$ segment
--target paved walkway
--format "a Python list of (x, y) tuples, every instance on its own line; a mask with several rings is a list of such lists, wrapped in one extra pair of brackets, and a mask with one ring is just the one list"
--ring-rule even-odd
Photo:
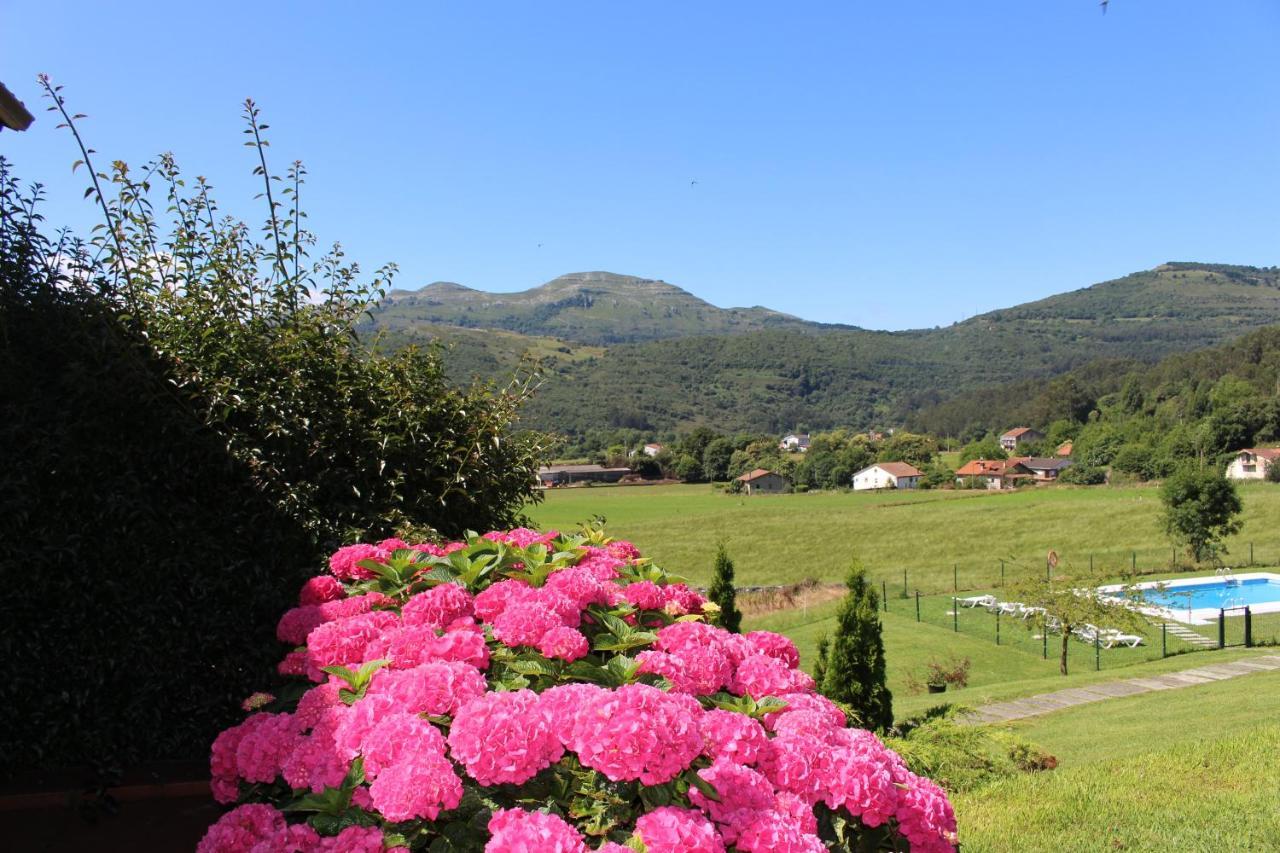
[(965, 718), (972, 723), (990, 723), (1005, 722), (1099, 701), (1161, 690), (1182, 688), (1246, 675), (1257, 672), (1280, 670), (1280, 655), (1266, 655), (1219, 664), (1214, 664), (1162, 674), (1093, 684), (1083, 687), (1071, 688), (1012, 701), (989, 704), (978, 708)]

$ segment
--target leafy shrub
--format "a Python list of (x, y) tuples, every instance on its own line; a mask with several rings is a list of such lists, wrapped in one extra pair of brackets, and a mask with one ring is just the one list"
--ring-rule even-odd
[(929, 709), (921, 714), (898, 723), (885, 741), (907, 764), (913, 772), (933, 778), (953, 793), (973, 791), (993, 782), (1027, 772), (1056, 768), (1056, 759), (1035, 746), (995, 727), (963, 724), (954, 719), (963, 709), (945, 703)]
[(1103, 468), (1082, 464), (1075, 464), (1062, 471), (1058, 478), (1059, 482), (1077, 485), (1098, 485), (1106, 482), (1106, 472)]
[(330, 559), (330, 574), (311, 579), (278, 625), (279, 638), (292, 648), (279, 667), (293, 679), (274, 693), (251, 696), (245, 721), (219, 735), (212, 748), (213, 791), (219, 802), (239, 804), (212, 827), (198, 848), (203, 853), (238, 850), (263, 842), (268, 849), (384, 848), (474, 851), (588, 850), (627, 851), (736, 851), (952, 850), (955, 820), (942, 789), (913, 773), (870, 732), (847, 728), (839, 707), (814, 693), (792, 641), (772, 633), (731, 634), (702, 621), (704, 599), (647, 562), (627, 543), (518, 529), (436, 547), (393, 541), (345, 547)]

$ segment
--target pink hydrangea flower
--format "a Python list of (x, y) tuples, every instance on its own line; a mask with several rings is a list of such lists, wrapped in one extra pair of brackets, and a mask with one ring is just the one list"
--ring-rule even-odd
[(662, 588), (653, 582), (648, 580), (631, 583), (621, 589), (621, 594), (623, 599), (639, 609), (644, 610), (662, 610), (666, 602)]
[(516, 528), (509, 531), (494, 531), (484, 534), (483, 538), (512, 545), (518, 548), (524, 549), (536, 544), (549, 544), (561, 534), (553, 530), (542, 533), (526, 528)]
[(827, 853), (827, 848), (816, 834), (804, 833), (790, 816), (773, 810), (768, 810), (754, 816), (752, 820), (742, 827), (735, 842), (736, 848), (744, 853)]
[(953, 809), (942, 789), (931, 780), (917, 776), (909, 771), (905, 771), (902, 776), (897, 808), (895, 814), (900, 832), (910, 841), (912, 850), (924, 853), (950, 853), (955, 847), (957, 826)]
[(743, 765), (755, 764), (769, 750), (769, 738), (761, 724), (747, 715), (719, 709), (705, 711), (701, 719), (700, 730), (704, 743), (703, 754), (713, 760), (724, 758)]
[(550, 688), (539, 695), (539, 702), (551, 723), (553, 732), (563, 745), (568, 745), (571, 739), (573, 727), (581, 708), (595, 698), (608, 694), (607, 690), (596, 685), (581, 683), (570, 683)]
[(702, 751), (702, 739), (697, 726), (703, 709), (688, 695), (670, 694), (649, 685), (629, 684), (612, 691), (605, 691), (588, 699), (581, 708), (569, 735), (569, 746), (584, 765), (600, 771), (612, 781), (637, 780), (650, 785), (666, 783), (681, 773)]
[(307, 824), (294, 824), (281, 827), (268, 837), (261, 840), (250, 849), (250, 853), (310, 853), (321, 848), (321, 839), (318, 833)]
[(277, 624), (276, 634), (277, 639), (292, 646), (304, 645), (311, 631), (326, 621), (318, 605), (307, 605), (293, 608), (285, 612)]
[(305, 582), (299, 593), (299, 604), (303, 606), (317, 605), (344, 598), (346, 594), (345, 586), (336, 578), (330, 575), (320, 575), (311, 578)]
[(236, 771), (238, 776), (250, 782), (271, 783), (278, 777), (284, 762), (297, 746), (301, 738), (300, 730), (292, 714), (259, 713), (253, 716), (261, 719), (240, 739), (236, 749)]
[(792, 669), (798, 668), (800, 661), (799, 653), (793, 641), (783, 635), (766, 631), (754, 631), (744, 635), (746, 639), (757, 652), (778, 659)]
[(575, 568), (588, 573), (599, 581), (606, 582), (614, 580), (620, 576), (622, 568), (626, 566), (626, 560), (604, 549), (591, 546), (584, 547), (585, 556), (576, 564)]
[(707, 599), (681, 582), (662, 587), (663, 599), (664, 599), (662, 609), (670, 615), (675, 616), (700, 613)]
[(673, 690), (694, 695), (707, 695), (717, 692), (730, 682), (733, 672), (732, 665), (721, 648), (715, 645), (699, 647), (687, 647), (676, 653), (649, 651), (640, 652), (637, 657), (641, 664), (641, 671), (662, 675), (671, 682)]
[(385, 767), (369, 787), (372, 806), (388, 820), (395, 822), (416, 819), (435, 820), (442, 811), (454, 808), (460, 803), (462, 795), (461, 781), (456, 774), (451, 763), (444, 756), (424, 751), (407, 760)]
[(414, 761), (424, 754), (444, 757), (445, 751), (445, 740), (439, 730), (428, 721), (413, 713), (393, 712), (382, 717), (362, 738), (360, 747), (366, 778), (373, 780), (386, 768), (405, 761)]
[(755, 654), (745, 658), (737, 667), (730, 688), (736, 695), (749, 695), (757, 699), (766, 696), (778, 696), (790, 693), (812, 691), (814, 684), (812, 677), (801, 670), (789, 668), (786, 664), (776, 658), (761, 654)]
[(735, 843), (739, 833), (760, 813), (773, 808), (776, 799), (773, 787), (765, 776), (757, 771), (725, 759), (718, 759), (709, 767), (698, 771), (698, 775), (716, 790), (719, 800), (712, 800), (695, 787), (689, 790), (689, 800), (704, 811), (716, 823), (726, 843)]
[(400, 620), (396, 614), (388, 611), (375, 611), (326, 623), (313, 629), (307, 639), (307, 659), (309, 671), (315, 681), (323, 680), (316, 677), (322, 667), (331, 665), (358, 666), (366, 659), (365, 651), (367, 646), (384, 632), (398, 625)]
[(468, 774), (482, 785), (521, 784), (561, 758), (564, 750), (536, 693), (526, 689), (512, 692), (484, 694), (460, 708), (451, 728), (448, 743), (454, 759), (462, 763)]
[(591, 605), (606, 605), (609, 600), (610, 585), (597, 577), (589, 570), (580, 565), (552, 572), (543, 589), (554, 592), (569, 600), (578, 611), (584, 610)]
[(308, 789), (315, 793), (321, 793), (327, 788), (341, 786), (350, 768), (350, 763), (341, 753), (336, 742), (336, 731), (350, 711), (345, 704), (326, 707), (321, 713), (312, 729), (282, 762), (281, 774), (292, 789)]
[(535, 601), (523, 601), (510, 604), (493, 620), (493, 633), (495, 638), (509, 647), (525, 646), (536, 646), (544, 635), (552, 629), (563, 625), (561, 618), (556, 612)]
[(456, 713), (461, 706), (484, 694), (487, 686), (483, 674), (468, 664), (449, 661), (434, 661), (404, 670), (382, 669), (372, 678), (365, 699), (380, 696), (389, 697), (398, 710), (415, 714), (443, 715)]
[(374, 573), (356, 564), (365, 559), (375, 559), (382, 561), (386, 558), (375, 545), (359, 543), (341, 548), (330, 557), (329, 565), (331, 573), (335, 578), (356, 580), (367, 579), (375, 577)]
[(403, 623), (408, 626), (428, 626), (442, 629), (459, 617), (470, 617), (473, 612), (473, 598), (469, 592), (460, 585), (452, 583), (444, 583), (411, 597), (401, 610)]
[(815, 693), (787, 693), (776, 697), (786, 702), (786, 707), (776, 712), (766, 714), (763, 721), (766, 728), (772, 731), (786, 714), (802, 710), (818, 712), (824, 716), (829, 727), (834, 728), (844, 728), (847, 722), (846, 715), (836, 704), (826, 697)]
[[(382, 853), (384, 849), (384, 838), (383, 833), (378, 827), (351, 826), (342, 830), (337, 836), (321, 839), (320, 845), (317, 849), (323, 851), (333, 851), (333, 853)], [(405, 847), (391, 849), (403, 851)]]
[(580, 833), (558, 816), (539, 812), (531, 812), (520, 809), (502, 809), (494, 813), (488, 824), (490, 838), (484, 849), (486, 853), (560, 853), (586, 853), (587, 849)]
[(284, 676), (302, 676), (307, 674), (307, 658), (305, 650), (298, 650), (287, 653), (277, 666), (277, 674)]
[(489, 651), (483, 634), (472, 622), (469, 626), (439, 634), (435, 628), (426, 626), (393, 628), (369, 643), (365, 651), (365, 660), (388, 659), (392, 668), (407, 669), (429, 662), (452, 661), (470, 664), (478, 669), (488, 668)]
[(274, 807), (264, 804), (244, 804), (228, 812), (212, 825), (198, 844), (196, 853), (249, 853), (258, 842), (271, 837), (285, 827), (284, 815)]
[(511, 602), (524, 600), (535, 592), (525, 581), (517, 579), (506, 579), (493, 584), (476, 595), (473, 602), (475, 616), (485, 622), (491, 623)]
[(571, 662), (585, 656), (589, 650), (589, 644), (586, 636), (576, 629), (565, 626), (556, 626), (545, 633), (538, 643), (538, 650), (546, 657)]
[(698, 811), (664, 805), (637, 818), (635, 825), (636, 833), (645, 844), (648, 853), (724, 853), (725, 846), (712, 824)]

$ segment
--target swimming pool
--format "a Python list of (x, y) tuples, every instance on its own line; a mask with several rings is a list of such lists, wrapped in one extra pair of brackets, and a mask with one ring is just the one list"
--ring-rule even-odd
[[(1145, 600), (1140, 609), (1149, 614), (1190, 624), (1205, 624), (1216, 620), (1221, 609), (1248, 606), (1253, 613), (1280, 612), (1280, 574), (1253, 572), (1229, 576), (1218, 576), (1139, 583), (1133, 586), (1143, 591)], [(1100, 587), (1101, 593), (1120, 592), (1121, 586)]]

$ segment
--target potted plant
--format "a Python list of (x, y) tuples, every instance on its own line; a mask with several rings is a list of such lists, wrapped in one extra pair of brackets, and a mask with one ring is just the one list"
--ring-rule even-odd
[(953, 685), (960, 689), (967, 685), (970, 662), (968, 658), (951, 657), (945, 660), (932, 659), (926, 663), (925, 684), (929, 693), (942, 693), (946, 691), (948, 685)]

